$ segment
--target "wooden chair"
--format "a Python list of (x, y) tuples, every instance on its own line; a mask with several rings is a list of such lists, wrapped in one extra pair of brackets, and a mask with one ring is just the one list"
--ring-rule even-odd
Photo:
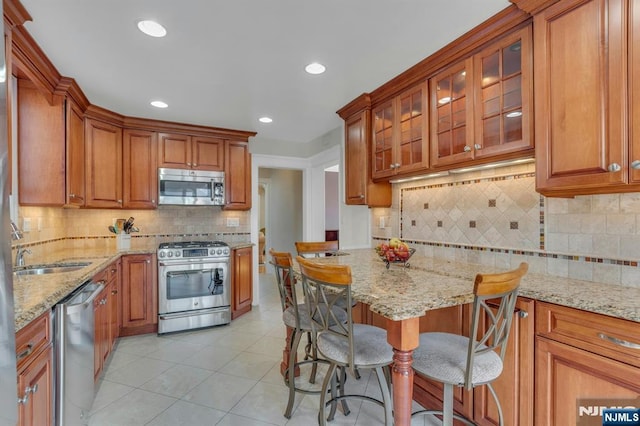
[[(295, 398), (295, 392), (307, 394), (318, 394), (318, 390), (303, 389), (295, 386), (295, 377), (296, 371), (301, 365), (313, 363), (309, 381), (314, 384), (318, 363), (327, 363), (329, 362), (318, 358), (314, 335), (309, 314), (309, 310), (305, 303), (298, 302), (294, 272), (292, 268), (293, 263), (291, 254), (287, 252), (280, 252), (270, 249), (271, 261), (275, 272), (283, 313), (282, 317), (285, 324), (291, 331), (291, 335), (287, 342), (289, 354), (288, 366), (284, 374), (285, 383), (289, 389), (288, 403), (284, 414), (285, 418), (290, 418)], [(297, 349), (303, 334), (309, 334), (309, 343), (305, 349), (306, 356), (303, 361), (296, 362)], [(346, 312), (342, 309), (336, 309), (335, 315), (342, 322), (346, 321)]]
[[(384, 369), (391, 365), (393, 358), (393, 349), (387, 342), (386, 330), (374, 326), (362, 324), (354, 324), (352, 320), (351, 271), (349, 265), (338, 265), (322, 264), (298, 255), (296, 259), (300, 266), (305, 297), (310, 309), (309, 314), (313, 330), (317, 333), (316, 343), (319, 354), (329, 361), (330, 365), (325, 377), (320, 395), (319, 425), (323, 426), (334, 418), (338, 402), (344, 402), (348, 398), (357, 398), (377, 403), (385, 409), (385, 426), (393, 425), (392, 404), (389, 385)], [(356, 369), (374, 369), (381, 389), (382, 400), (359, 394), (345, 395), (345, 380), (341, 380), (340, 395), (338, 395), (338, 384), (336, 372), (338, 368), (347, 369), (356, 377)], [(346, 301), (347, 322), (341, 323), (334, 313), (334, 309), (342, 298)], [(324, 409), (330, 404), (329, 416), (325, 420)], [(331, 399), (326, 402), (329, 386), (331, 390)], [(343, 405), (344, 414), (348, 416), (349, 412)]]
[[(453, 386), (462, 387), (468, 390), (480, 385), (486, 385), (495, 400), (498, 410), (500, 425), (503, 425), (503, 416), (499, 401), (491, 383), (499, 377), (503, 369), (503, 362), (515, 307), (519, 285), (522, 278), (528, 270), (528, 264), (523, 262), (517, 269), (508, 272), (495, 274), (476, 274), (474, 286), (474, 298), (470, 334), (471, 338), (455, 334), (434, 332), (421, 334), (419, 346), (413, 353), (413, 368), (417, 374), (444, 384), (443, 411), (425, 410), (415, 412), (412, 416), (423, 414), (438, 414), (443, 416), (443, 425), (452, 426), (454, 417), (466, 424), (475, 425), (470, 420), (453, 413)], [(492, 308), (486, 303), (490, 300), (493, 306), (499, 306)], [(480, 330), (482, 317), (485, 323)]]
[(335, 241), (307, 242), (295, 242), (295, 244), (298, 256), (301, 256), (306, 258), (311, 257), (319, 257), (322, 255), (329, 256), (339, 251), (339, 241), (335, 240)]

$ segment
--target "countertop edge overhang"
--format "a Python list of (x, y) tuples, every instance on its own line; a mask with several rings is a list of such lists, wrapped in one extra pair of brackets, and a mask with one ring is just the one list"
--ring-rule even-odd
[[(351, 265), (353, 279), (352, 292), (354, 299), (368, 304), (371, 310), (389, 319), (397, 321), (422, 316), (426, 310), (438, 309), (468, 303), (473, 300), (472, 292), (475, 275), (480, 272), (487, 273), (501, 272), (510, 268), (459, 262), (422, 256), (416, 253), (410, 260), (411, 267), (407, 268), (392, 264), (388, 270), (372, 249), (347, 250), (348, 255), (322, 258), (321, 262)], [(529, 273), (522, 279), (519, 296), (636, 322), (640, 322), (640, 288), (586, 281), (535, 273)]]

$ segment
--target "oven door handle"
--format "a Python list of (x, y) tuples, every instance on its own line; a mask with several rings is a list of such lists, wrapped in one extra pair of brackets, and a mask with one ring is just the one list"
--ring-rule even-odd
[(214, 308), (204, 309), (188, 311), (180, 313), (176, 313), (162, 314), (159, 315), (159, 319), (165, 320), (166, 319), (172, 319), (179, 318), (190, 317), (224, 311), (228, 309), (228, 307), (218, 307)]

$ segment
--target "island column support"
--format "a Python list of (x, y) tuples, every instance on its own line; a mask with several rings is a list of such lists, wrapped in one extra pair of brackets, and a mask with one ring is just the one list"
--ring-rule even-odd
[(394, 351), (392, 372), (393, 392), (394, 414), (394, 426), (410, 426), (411, 422), (411, 411), (413, 396), (413, 384), (414, 372), (412, 368), (413, 356), (413, 350), (419, 346), (419, 317), (396, 321), (387, 319), (387, 341), (392, 346)]

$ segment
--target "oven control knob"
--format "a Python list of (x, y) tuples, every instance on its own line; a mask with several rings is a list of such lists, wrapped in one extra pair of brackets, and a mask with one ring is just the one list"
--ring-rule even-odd
[(217, 255), (221, 255), (222, 253), (222, 249), (217, 249)]
[(224, 248), (223, 253), (224, 255), (228, 255), (229, 253), (229, 248)]
[(167, 255), (169, 258), (173, 257), (173, 252), (171, 252), (169, 251)]
[(175, 257), (180, 257), (181, 255), (181, 251), (176, 251), (175, 253)]
[(209, 255), (215, 255), (215, 249), (211, 249), (209, 253), (211, 254)]
[(164, 253), (163, 251), (159, 253), (159, 257), (162, 258), (166, 257), (165, 256), (165, 251)]

